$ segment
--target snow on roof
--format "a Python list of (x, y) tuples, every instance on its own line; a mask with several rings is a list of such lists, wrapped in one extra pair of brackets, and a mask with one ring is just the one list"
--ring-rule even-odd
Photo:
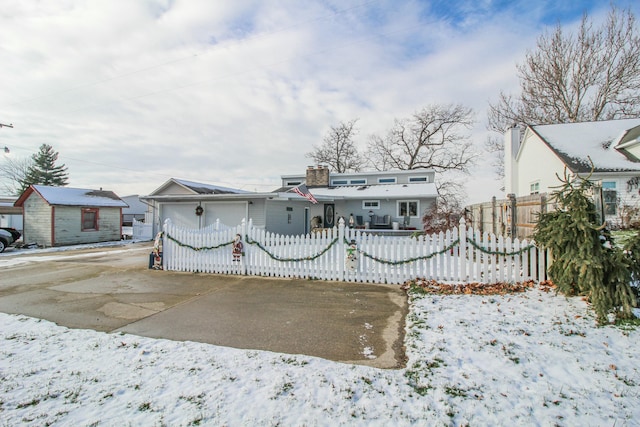
[(434, 183), (413, 183), (409, 184), (386, 184), (355, 186), (346, 186), (330, 187), (310, 188), (309, 191), (316, 197), (323, 197), (343, 199), (361, 199), (384, 198), (428, 198), (437, 196), (437, 191)]
[(128, 207), (128, 205), (115, 194), (111, 191), (98, 190), (63, 187), (57, 187), (38, 185), (33, 185), (34, 190), (39, 194), (51, 205), (81, 206), (102, 207)]
[(226, 187), (190, 181), (179, 179), (172, 179), (178, 183), (200, 194), (216, 194), (245, 193), (249, 193), (248, 191)]
[(640, 119), (617, 120), (530, 126), (534, 133), (540, 136), (562, 159), (572, 171), (585, 173), (591, 171), (591, 164), (588, 159), (590, 157), (596, 172), (640, 170), (640, 163), (631, 161), (622, 153), (614, 148), (628, 130), (640, 125)]

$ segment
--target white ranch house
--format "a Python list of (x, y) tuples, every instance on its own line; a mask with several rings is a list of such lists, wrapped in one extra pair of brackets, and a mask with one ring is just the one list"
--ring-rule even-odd
[[(271, 192), (257, 193), (172, 178), (150, 194), (140, 198), (150, 205), (145, 222), (152, 223), (154, 234), (161, 230), (165, 220), (170, 219), (175, 224), (183, 227), (201, 229), (219, 223), (229, 226), (236, 226), (244, 219), (251, 219), (254, 226), (282, 235), (300, 235), (309, 233), (313, 226), (333, 228), (341, 216), (355, 228), (406, 229), (421, 229), (421, 218), (424, 212), (432, 207), (436, 199), (435, 172), (427, 169), (407, 171), (368, 172), (352, 173), (332, 173), (325, 166), (308, 167), (304, 174), (281, 176), (281, 187)], [(291, 190), (301, 184), (305, 184), (318, 203), (313, 203)]]
[(619, 223), (625, 212), (624, 206), (638, 206), (640, 183), (640, 119), (607, 120), (606, 121), (527, 126), (522, 136), (517, 126), (505, 132), (505, 189), (507, 194), (513, 194), (517, 197), (535, 194), (552, 193), (559, 184), (558, 176), (563, 177), (566, 169), (571, 177), (579, 176), (586, 177), (593, 171), (590, 180), (601, 184), (603, 191), (603, 202), (606, 220), (611, 223)]

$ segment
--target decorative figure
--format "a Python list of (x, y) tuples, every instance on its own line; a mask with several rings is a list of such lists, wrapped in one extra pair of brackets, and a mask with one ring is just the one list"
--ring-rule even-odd
[(346, 249), (346, 259), (345, 264), (346, 270), (351, 271), (356, 271), (357, 267), (357, 245), (354, 239), (349, 244)]
[(244, 256), (243, 245), (240, 234), (236, 234), (236, 235), (233, 242), (232, 247), (233, 262), (239, 262), (241, 261), (241, 257)]
[(320, 216), (313, 216), (310, 222), (312, 231), (313, 230), (316, 229), (321, 228), (322, 221), (322, 217)]
[(163, 232), (158, 232), (155, 238), (152, 252), (153, 258), (153, 263), (152, 268), (156, 270), (163, 270), (162, 257), (162, 240)]

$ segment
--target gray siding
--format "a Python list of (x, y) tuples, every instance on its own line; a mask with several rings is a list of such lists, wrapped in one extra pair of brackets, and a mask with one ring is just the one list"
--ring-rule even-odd
[(250, 202), (248, 211), (249, 213), (249, 219), (253, 220), (253, 225), (260, 228), (265, 228), (266, 224), (266, 201), (263, 199), (257, 199)]
[[(271, 232), (284, 235), (299, 235), (304, 234), (305, 229), (304, 218), (304, 212), (307, 204), (288, 201), (267, 201), (266, 208), (266, 229)], [(288, 207), (292, 209), (291, 211), (286, 210)], [(289, 222), (289, 214), (291, 217), (291, 222)]]
[(82, 231), (82, 211), (83, 207), (71, 206), (55, 206), (55, 213), (54, 246), (63, 245), (104, 242), (107, 241), (116, 241), (121, 239), (121, 223), (120, 208), (102, 207), (98, 208), (98, 230), (94, 231)]
[(34, 243), (43, 246), (52, 246), (51, 235), (51, 227), (52, 207), (37, 194), (34, 191), (25, 201), (23, 205), (24, 211), (24, 225), (23, 241), (26, 243)]

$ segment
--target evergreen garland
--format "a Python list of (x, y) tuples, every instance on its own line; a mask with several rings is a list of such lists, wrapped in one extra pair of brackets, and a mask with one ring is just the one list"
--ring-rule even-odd
[(559, 178), (562, 184), (552, 195), (558, 205), (557, 211), (541, 214), (534, 233), (534, 238), (537, 243), (551, 250), (553, 262), (549, 270), (549, 276), (561, 292), (567, 295), (585, 295), (593, 306), (600, 324), (608, 322), (608, 313), (613, 313), (619, 318), (633, 318), (632, 308), (635, 304), (635, 298), (629, 284), (631, 280), (631, 272), (629, 260), (620, 249), (616, 248), (610, 235), (603, 225), (598, 224), (595, 206), (588, 194), (593, 185), (588, 179), (580, 177), (572, 180), (565, 174), (564, 179)]

